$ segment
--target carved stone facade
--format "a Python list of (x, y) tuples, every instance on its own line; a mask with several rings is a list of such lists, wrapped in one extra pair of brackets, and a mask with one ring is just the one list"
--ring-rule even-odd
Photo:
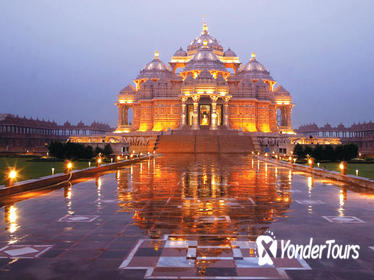
[[(293, 106), (290, 94), (274, 80), (264, 66), (257, 61), (254, 53), (247, 64), (242, 66), (236, 54), (230, 49), (224, 51), (218, 41), (208, 33), (206, 24), (204, 24), (202, 33), (191, 42), (186, 52), (180, 47), (172, 57), (168, 66), (161, 61), (157, 51), (153, 60), (146, 65), (140, 72), (133, 85), (128, 85), (119, 93), (116, 105), (119, 112), (116, 133), (159, 131), (182, 129), (198, 130), (203, 129), (215, 130), (220, 129), (232, 129), (246, 132), (285, 133), (294, 133), (292, 128), (291, 115)], [(133, 121), (129, 123), (129, 114), (131, 108)]]

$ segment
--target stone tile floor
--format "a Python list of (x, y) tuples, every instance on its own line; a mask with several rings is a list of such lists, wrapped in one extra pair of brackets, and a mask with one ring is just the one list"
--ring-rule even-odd
[[(1, 204), (2, 218), (0, 233), (0, 279), (221, 279), (374, 279), (374, 216), (373, 193), (342, 184), (321, 179), (254, 160), (248, 156), (219, 156), (207, 155), (195, 156), (184, 155), (162, 157), (129, 166), (112, 173), (44, 194), (35, 194), (23, 199)], [(272, 258), (272, 263), (260, 267), (256, 238), (268, 231), (272, 231), (277, 239), (291, 240), (294, 244), (308, 244), (310, 237), (317, 245), (333, 239), (340, 244), (360, 244), (359, 259), (323, 259), (309, 260), (280, 258), (279, 254)]]

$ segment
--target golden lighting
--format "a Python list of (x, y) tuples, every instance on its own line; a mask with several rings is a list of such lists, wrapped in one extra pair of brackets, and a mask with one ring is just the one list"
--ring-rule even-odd
[(120, 156), (117, 156), (117, 157), (118, 162), (121, 158)]
[(96, 181), (96, 184), (99, 190), (101, 189), (102, 185), (102, 181), (101, 177), (98, 177)]
[(98, 158), (97, 161), (97, 163), (101, 164), (102, 163), (102, 159), (100, 158)]
[(314, 183), (313, 181), (313, 177), (308, 177), (307, 181), (307, 185), (310, 191), (313, 187)]
[(73, 165), (72, 166), (72, 162), (68, 162), (67, 164), (67, 168), (70, 169), (72, 169)]
[(9, 172), (8, 177), (8, 178), (12, 180), (16, 179), (17, 175), (17, 171), (14, 169), (13, 169)]
[(117, 129), (113, 132), (116, 133), (129, 133), (130, 131), (130, 129)]
[(205, 48), (208, 44), (208, 41), (205, 39), (203, 42), (203, 46), (205, 46)]
[(154, 56), (155, 59), (159, 59), (159, 52), (157, 51), (155, 51)]
[(16, 207), (12, 206), (10, 206), (8, 218), (10, 223), (15, 223), (17, 219), (17, 218), (16, 209), (17, 211)]
[(343, 163), (341, 163), (340, 162), (339, 167), (341, 170), (345, 168)]
[(17, 210), (17, 208), (13, 205), (8, 208), (6, 219), (8, 221), (9, 225), (9, 231), (10, 233), (14, 233), (17, 229), (17, 224), (16, 222), (18, 217), (16, 212)]
[(256, 57), (255, 52), (252, 52), (251, 57), (253, 59), (257, 58)]

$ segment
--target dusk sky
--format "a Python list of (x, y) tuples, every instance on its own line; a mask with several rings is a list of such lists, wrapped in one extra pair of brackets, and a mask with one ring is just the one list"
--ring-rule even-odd
[(115, 126), (117, 119), (117, 111), (114, 105), (118, 92), (133, 80), (146, 63), (153, 59), (154, 50), (159, 50), (161, 60), (167, 63), (175, 51), (181, 46), (185, 49), (192, 39), (201, 33), (202, 25), (202, 15), (206, 15), (209, 32), (220, 41), (225, 49), (229, 47), (237, 53), (243, 65), (249, 60), (251, 52), (255, 52), (258, 60), (271, 72), (272, 77), (290, 91), (295, 105), (293, 113), (293, 124), (295, 128), (302, 124), (314, 122), (320, 125), (326, 122), (335, 125), (341, 122), (348, 125), (353, 123), (374, 120), (374, 85), (373, 81), (374, 67), (374, 0), (336, 0), (288, 1), (284, 0), (210, 1), (96, 1), (90, 0), (38, 1), (1, 0), (0, 8), (0, 113), (9, 113), (54, 120), (61, 124), (66, 120), (75, 123), (81, 120), (87, 123), (97, 120)]

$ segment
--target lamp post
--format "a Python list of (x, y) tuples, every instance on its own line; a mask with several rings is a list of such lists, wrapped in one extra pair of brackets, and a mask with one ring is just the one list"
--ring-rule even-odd
[(346, 175), (347, 173), (347, 163), (346, 161), (342, 161), (339, 165), (340, 172), (342, 175)]
[(101, 167), (100, 166), (102, 163), (102, 159), (103, 158), (99, 157), (97, 159), (97, 167)]
[(71, 161), (66, 161), (65, 166), (64, 172), (65, 174), (69, 174), (71, 171), (73, 167), (73, 165)]
[(7, 187), (12, 187), (16, 181), (18, 175), (16, 170), (12, 168), (13, 169), (10, 169), (7, 175), (6, 186)]
[(309, 163), (310, 168), (314, 168), (314, 158), (310, 157), (308, 160), (308, 165)]

